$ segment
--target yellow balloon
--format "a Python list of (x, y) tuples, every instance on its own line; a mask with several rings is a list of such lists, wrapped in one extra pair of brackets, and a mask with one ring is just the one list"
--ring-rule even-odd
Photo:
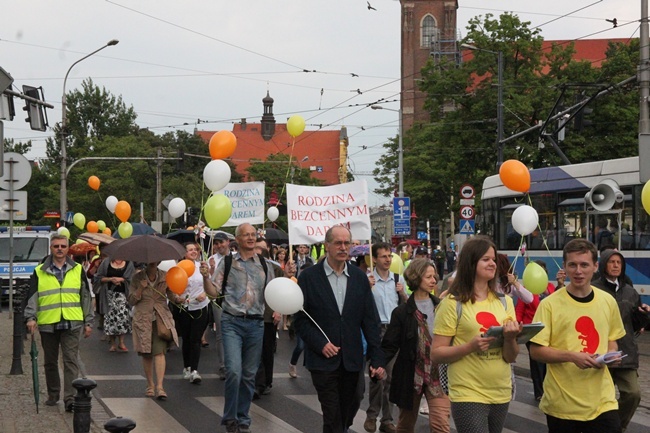
[(133, 231), (133, 227), (131, 223), (127, 222), (122, 222), (118, 227), (118, 232), (121, 238), (124, 239), (128, 238), (132, 235)]
[(390, 268), (390, 272), (392, 273), (403, 274), (405, 267), (404, 269), (404, 264), (402, 260), (398, 254), (394, 253), (392, 253), (392, 260)]
[(287, 130), (291, 136), (295, 138), (303, 133), (306, 125), (305, 121), (303, 117), (299, 115), (293, 115), (288, 119), (287, 126)]
[(642, 204), (645, 210), (649, 215), (650, 213), (650, 179), (644, 186), (642, 190), (641, 198), (642, 200)]
[(85, 216), (81, 213), (75, 213), (73, 216), (73, 222), (75, 226), (81, 230), (83, 230), (85, 226), (86, 222)]

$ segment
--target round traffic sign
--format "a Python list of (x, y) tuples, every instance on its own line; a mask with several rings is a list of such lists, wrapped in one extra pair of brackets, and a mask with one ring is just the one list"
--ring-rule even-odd
[(14, 190), (18, 190), (26, 186), (30, 179), (32, 174), (32, 167), (28, 159), (21, 154), (13, 152), (6, 152), (4, 155), (4, 159), (3, 174), (0, 178), (0, 189), (8, 190), (13, 187)]
[(466, 205), (460, 207), (460, 217), (463, 219), (473, 219), (475, 214), (474, 207), (472, 206)]
[(461, 198), (470, 199), (475, 197), (475, 191), (473, 186), (468, 184), (464, 184), (461, 188), (460, 190), (460, 194)]

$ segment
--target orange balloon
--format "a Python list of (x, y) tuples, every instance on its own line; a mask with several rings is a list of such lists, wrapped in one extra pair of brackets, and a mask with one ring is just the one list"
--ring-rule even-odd
[(98, 224), (94, 221), (89, 221), (86, 226), (87, 231), (91, 233), (97, 233), (99, 230)]
[(88, 178), (88, 184), (90, 188), (96, 191), (100, 188), (101, 181), (100, 180), (98, 177), (93, 175)]
[(167, 271), (166, 275), (166, 279), (167, 285), (172, 292), (180, 296), (185, 290), (187, 286), (188, 280), (187, 274), (183, 268), (176, 266), (174, 266)]
[(194, 262), (190, 260), (186, 259), (180, 261), (177, 265), (179, 267), (183, 269), (186, 273), (188, 278), (192, 276), (195, 271), (196, 267)]
[(110, 236), (111, 234), (112, 236), (112, 232), (110, 228), (106, 227), (102, 232), (103, 233)]
[(526, 166), (521, 162), (517, 160), (506, 160), (501, 166), (499, 172), (500, 179), (506, 187), (514, 191), (525, 193), (530, 190), (530, 172)]
[(129, 203), (125, 201), (121, 200), (116, 204), (115, 209), (115, 214), (121, 222), (127, 222), (131, 214), (131, 207)]
[(209, 145), (209, 149), (212, 160), (219, 159), (224, 159), (230, 157), (235, 151), (237, 144), (236, 136), (230, 131), (226, 130), (220, 130), (211, 137)]

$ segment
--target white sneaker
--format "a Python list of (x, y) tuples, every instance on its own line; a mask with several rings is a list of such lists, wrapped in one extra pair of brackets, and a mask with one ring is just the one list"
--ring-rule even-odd
[(196, 384), (200, 383), (202, 379), (198, 372), (198, 371), (195, 370), (191, 372), (189, 379), (190, 383)]
[(419, 411), (420, 414), (427, 415), (429, 414), (429, 409), (428, 404), (425, 399), (425, 401), (421, 405)]
[(290, 364), (289, 367), (289, 376), (292, 378), (297, 378), (297, 370), (296, 365)]
[(183, 369), (183, 379), (185, 380), (189, 380), (191, 375), (191, 368), (189, 367), (187, 367)]

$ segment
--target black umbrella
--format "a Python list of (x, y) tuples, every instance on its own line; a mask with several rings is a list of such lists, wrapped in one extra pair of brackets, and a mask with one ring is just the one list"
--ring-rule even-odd
[(138, 236), (132, 236), (126, 239), (119, 239), (104, 248), (103, 252), (113, 259), (119, 259), (142, 263), (151, 263), (182, 258), (186, 252), (184, 247), (178, 242), (153, 235), (140, 235)]
[(264, 237), (268, 241), (276, 245), (284, 243), (289, 243), (289, 239), (287, 233), (279, 229), (271, 228), (266, 228)]
[(30, 354), (32, 362), (32, 370), (33, 388), (34, 396), (36, 407), (37, 415), (39, 412), (39, 402), (40, 388), (39, 384), (38, 361), (38, 352), (33, 332), (31, 338), (31, 347)]

